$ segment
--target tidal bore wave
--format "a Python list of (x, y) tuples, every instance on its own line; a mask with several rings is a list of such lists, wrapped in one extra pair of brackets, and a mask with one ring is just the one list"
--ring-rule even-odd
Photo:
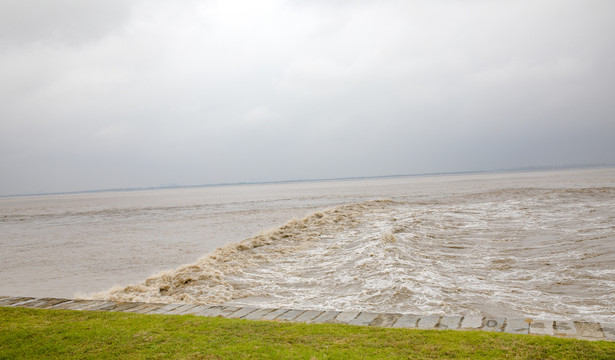
[(227, 303), (269, 307), (285, 307), (306, 309), (505, 316), (530, 316), (595, 321), (615, 321), (615, 188), (523, 189), (509, 189), (414, 202), (382, 200), (346, 205), (314, 213), (302, 219), (294, 219), (283, 225), (240, 242), (221, 247), (192, 264), (156, 274), (139, 284), (116, 288), (87, 297), (123, 301), (176, 302), (206, 304)]

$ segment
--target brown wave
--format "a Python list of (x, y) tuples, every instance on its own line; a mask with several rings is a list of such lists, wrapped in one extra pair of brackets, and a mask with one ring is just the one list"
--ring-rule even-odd
[[(201, 258), (196, 263), (183, 265), (173, 270), (162, 271), (140, 283), (126, 286), (117, 286), (107, 291), (86, 295), (80, 295), (81, 298), (110, 300), (115, 301), (132, 301), (172, 303), (214, 304), (252, 295), (249, 287), (227, 281), (228, 277), (239, 276), (245, 269), (269, 262), (297, 251), (309, 248), (315, 243), (328, 235), (357, 224), (360, 220), (360, 216), (366, 211), (384, 207), (394, 202), (387, 200), (375, 200), (356, 204), (344, 205), (309, 215), (302, 219), (292, 219), (280, 227), (271, 229), (237, 243), (230, 243), (217, 249)], [(385, 241), (395, 241), (392, 233)]]

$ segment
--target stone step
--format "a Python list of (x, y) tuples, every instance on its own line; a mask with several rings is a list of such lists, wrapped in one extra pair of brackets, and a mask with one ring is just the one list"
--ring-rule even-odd
[(91, 311), (128, 312), (144, 314), (177, 315), (187, 315), (255, 320), (283, 321), (307, 323), (322, 323), (418, 329), (459, 330), (475, 330), (551, 336), (596, 341), (615, 341), (615, 323), (605, 323), (534, 319), (499, 318), (495, 317), (422, 315), (349, 311), (332, 311), (246, 307), (235, 305), (158, 304), (151, 303), (86, 300), (0, 296), (0, 307), (13, 307)]

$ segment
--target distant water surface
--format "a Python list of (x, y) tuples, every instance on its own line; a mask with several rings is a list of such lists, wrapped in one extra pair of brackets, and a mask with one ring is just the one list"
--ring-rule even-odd
[(320, 309), (334, 309), (447, 314), (551, 317), (615, 322), (615, 168), (578, 170), (454, 175), (153, 190), (5, 198), (0, 199), (0, 294), (67, 297), (80, 296), (124, 300), (235, 304)]

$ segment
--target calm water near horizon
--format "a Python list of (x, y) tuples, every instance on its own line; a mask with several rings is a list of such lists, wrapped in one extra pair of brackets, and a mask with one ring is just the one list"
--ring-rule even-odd
[(258, 306), (444, 314), (548, 317), (615, 322), (615, 167), (532, 172), (492, 173), (167, 189), (0, 198), (0, 295), (50, 297), (91, 297), (124, 300), (208, 303), (232, 303)]

